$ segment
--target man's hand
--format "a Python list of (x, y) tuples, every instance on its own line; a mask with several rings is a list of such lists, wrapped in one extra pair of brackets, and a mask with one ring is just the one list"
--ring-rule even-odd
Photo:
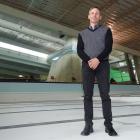
[(96, 69), (98, 66), (100, 62), (97, 58), (92, 58), (92, 59), (88, 61), (89, 67), (92, 69)]

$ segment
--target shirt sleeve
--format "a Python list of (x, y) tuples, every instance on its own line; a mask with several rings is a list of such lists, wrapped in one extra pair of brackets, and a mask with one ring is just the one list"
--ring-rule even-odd
[(78, 38), (77, 47), (77, 52), (78, 56), (84, 61), (87, 62), (91, 59), (90, 58), (84, 51), (84, 43), (80, 34), (78, 34)]
[(105, 38), (105, 48), (100, 55), (97, 56), (97, 57), (101, 63), (104, 59), (104, 58), (108, 57), (112, 50), (113, 39), (111, 30), (109, 29), (108, 28)]

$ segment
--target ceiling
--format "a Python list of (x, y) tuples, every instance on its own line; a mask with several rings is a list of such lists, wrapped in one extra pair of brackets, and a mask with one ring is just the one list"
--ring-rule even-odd
[[(87, 18), (88, 12), (90, 7), (100, 7), (102, 14), (102, 23), (108, 26), (112, 29), (113, 35), (114, 43), (121, 45), (130, 50), (129, 52), (134, 51), (139, 54), (140, 48), (140, 0), (79, 0), (0, 0), (0, 4), (14, 8), (29, 14), (27, 15), (31, 14), (41, 18), (42, 19), (48, 20), (58, 24), (62, 25), (62, 29), (58, 30), (53, 30), (37, 24), (33, 21), (29, 21), (24, 19), (21, 15), (18, 17), (10, 15), (10, 13), (7, 14), (3, 12), (0, 12), (0, 39), (15, 45), (21, 45), (26, 48), (35, 50), (40, 52), (44, 52), (50, 54), (58, 51), (58, 52), (62, 50), (68, 38), (71, 38), (71, 36), (63, 33), (63, 27), (67, 27), (73, 31), (80, 31), (87, 27), (89, 23)], [(31, 75), (31, 71), (35, 66), (31, 65), (24, 64), (22, 68), (20, 63), (12, 63), (5, 60), (1, 60), (0, 65), (1, 67), (0, 76), (4, 76), (8, 74), (15, 75), (22, 73)], [(111, 63), (118, 61), (124, 60), (124, 53), (114, 50), (113, 51), (110, 58)], [(37, 74), (40, 73), (44, 74), (46, 69), (45, 70), (42, 66), (34, 70), (33, 74)], [(8, 67), (12, 67), (9, 70)], [(26, 69), (23, 71), (23, 67)], [(40, 20), (39, 22), (44, 20)]]
[(102, 23), (103, 23), (107, 25), (112, 29), (113, 33), (114, 42), (129, 48), (140, 51), (140, 37), (139, 39), (140, 33), (140, 0), (60, 0), (11, 0), (0, 0), (0, 3), (8, 6), (13, 7), (26, 12), (29, 13), (33, 14), (58, 23), (79, 31), (83, 29), (88, 26), (87, 14), (90, 7), (98, 6), (101, 10), (103, 16)]

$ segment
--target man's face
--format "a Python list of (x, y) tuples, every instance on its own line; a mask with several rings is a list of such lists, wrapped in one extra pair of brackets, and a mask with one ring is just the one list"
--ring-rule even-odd
[(94, 8), (90, 10), (89, 13), (88, 18), (90, 21), (90, 23), (97, 24), (101, 19), (101, 15), (99, 9), (95, 8)]

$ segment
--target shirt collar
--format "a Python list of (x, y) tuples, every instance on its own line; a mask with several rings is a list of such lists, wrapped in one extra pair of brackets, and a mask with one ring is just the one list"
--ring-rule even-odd
[(101, 25), (99, 24), (95, 25), (94, 27), (90, 26), (88, 27), (93, 30), (99, 27)]
[(89, 29), (94, 31), (95, 30), (101, 26), (101, 24), (97, 24), (97, 26), (96, 24), (94, 28), (91, 26), (88, 27)]

